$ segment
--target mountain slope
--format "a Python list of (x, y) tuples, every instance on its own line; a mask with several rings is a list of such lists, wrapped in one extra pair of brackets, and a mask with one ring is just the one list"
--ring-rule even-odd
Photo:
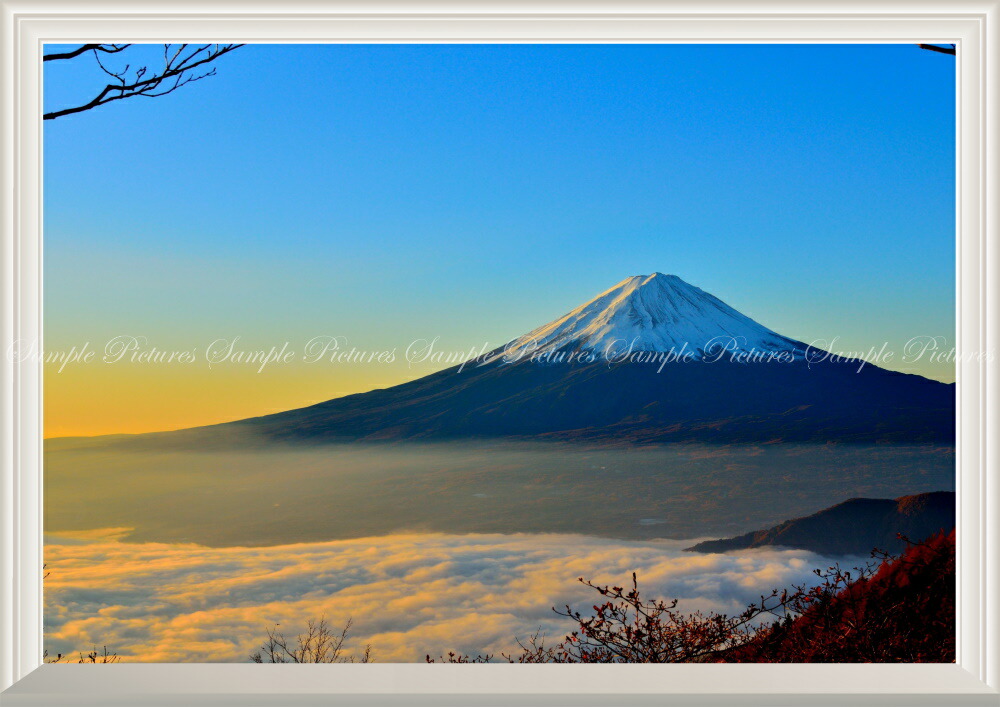
[(915, 541), (920, 541), (942, 530), (949, 530), (955, 526), (955, 494), (951, 492), (933, 492), (894, 499), (876, 499), (854, 498), (806, 517), (792, 519), (774, 527), (727, 539), (705, 541), (687, 549), (698, 552), (713, 553), (767, 546), (782, 546), (831, 555), (868, 555), (875, 547), (893, 553), (904, 549), (906, 544), (895, 536), (899, 532)]
[[(603, 443), (640, 444), (687, 441), (731, 443), (798, 442), (954, 443), (954, 386), (866, 365), (809, 355), (805, 345), (766, 328), (707, 293), (674, 276), (656, 274), (630, 277), (565, 315), (478, 359), (399, 386), (343, 397), (301, 409), (171, 435), (169, 439), (188, 438), (199, 444), (212, 440), (314, 442), (501, 437), (598, 441)], [(629, 356), (616, 355), (623, 347), (632, 352)]]

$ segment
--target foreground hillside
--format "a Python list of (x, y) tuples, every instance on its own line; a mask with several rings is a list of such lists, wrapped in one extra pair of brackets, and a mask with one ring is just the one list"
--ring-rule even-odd
[(726, 660), (736, 662), (949, 662), (955, 661), (956, 615), (955, 531), (951, 530), (909, 547), (899, 558), (884, 563), (873, 576), (852, 582), (831, 597), (818, 592), (804, 613), (793, 620), (781, 622), (746, 646), (726, 656)]

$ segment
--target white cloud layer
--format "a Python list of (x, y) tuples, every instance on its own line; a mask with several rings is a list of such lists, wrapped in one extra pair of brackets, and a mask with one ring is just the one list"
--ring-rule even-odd
[(625, 583), (633, 570), (639, 573), (640, 589), (648, 596), (680, 599), (679, 609), (736, 612), (770, 589), (810, 580), (812, 568), (828, 566), (831, 561), (803, 551), (758, 550), (722, 555), (701, 555), (681, 551), (695, 541), (624, 541), (576, 535), (475, 535), (411, 534), (282, 546), (212, 548), (195, 545), (120, 542), (120, 527), (101, 536), (48, 537), (45, 560), (51, 573), (45, 583), (46, 646), (51, 653), (67, 653), (106, 645), (127, 660), (155, 662), (244, 662), (275, 623), (290, 637), (304, 629), (307, 620), (324, 616), (337, 628), (353, 616), (351, 648), (357, 650), (369, 642), (379, 663), (419, 661), (451, 650), (470, 653), (511, 651), (517, 638), (539, 630), (552, 639), (563, 637), (573, 625), (550, 611), (552, 606), (588, 608), (600, 597), (575, 581), (580, 575), (600, 583)]

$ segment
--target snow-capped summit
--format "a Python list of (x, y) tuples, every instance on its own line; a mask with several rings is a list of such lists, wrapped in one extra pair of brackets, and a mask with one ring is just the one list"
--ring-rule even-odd
[(638, 275), (629, 277), (563, 316), (524, 335), (506, 347), (506, 356), (568, 348), (582, 348), (602, 355), (630, 347), (634, 351), (658, 352), (681, 351), (684, 346), (691, 352), (702, 352), (713, 346), (726, 345), (730, 351), (781, 352), (803, 352), (805, 344), (780, 335), (737, 311), (712, 295), (676, 276), (656, 272), (650, 275)]

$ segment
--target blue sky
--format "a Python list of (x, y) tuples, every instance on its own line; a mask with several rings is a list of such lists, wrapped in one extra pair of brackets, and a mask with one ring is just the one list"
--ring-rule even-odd
[[(222, 329), (259, 341), (306, 337), (334, 329), (369, 347), (418, 336), (439, 335), (457, 347), (485, 339), (497, 344), (552, 319), (629, 275), (657, 271), (678, 274), (781, 333), (803, 340), (840, 336), (845, 346), (859, 347), (928, 334), (954, 336), (954, 58), (908, 45), (444, 45), (261, 45), (242, 48), (217, 62), (218, 75), (159, 99), (134, 99), (45, 123), (46, 336), (50, 345), (137, 329), (168, 341), (201, 341)], [(87, 59), (46, 66), (46, 110), (89, 93), (95, 66)], [(951, 380), (941, 367), (924, 373)]]

